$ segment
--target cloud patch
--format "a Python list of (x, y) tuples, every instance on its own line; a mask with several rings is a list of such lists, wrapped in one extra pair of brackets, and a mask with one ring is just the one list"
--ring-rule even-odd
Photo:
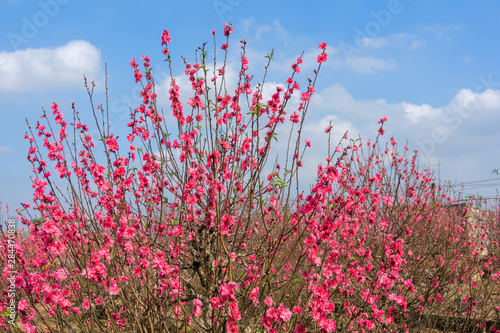
[(65, 45), (54, 48), (45, 48), (20, 50), (13, 52), (0, 52), (0, 76), (3, 78), (0, 81), (0, 92), (18, 92), (37, 91), (56, 88), (62, 88), (82, 85), (83, 74), (92, 79), (98, 76), (101, 63), (101, 57), (100, 50), (90, 43), (82, 40), (74, 40)]
[(11, 151), (10, 147), (4, 146), (0, 146), (0, 154), (2, 154), (11, 153)]
[(438, 41), (451, 41), (452, 37), (453, 37), (455, 32), (464, 32), (463, 28), (457, 25), (447, 25), (443, 26), (443, 25), (436, 24), (434, 25), (417, 26), (417, 31), (428, 33), (435, 36)]
[(412, 124), (417, 124), (422, 120), (428, 123), (438, 124), (443, 122), (452, 115), (465, 119), (472, 117), (471, 120), (475, 118), (480, 119), (485, 119), (489, 114), (492, 115), (500, 110), (500, 91), (488, 89), (480, 93), (476, 93), (468, 89), (460, 89), (448, 105), (442, 108), (434, 108), (426, 104), (418, 105), (402, 102), (406, 117)]

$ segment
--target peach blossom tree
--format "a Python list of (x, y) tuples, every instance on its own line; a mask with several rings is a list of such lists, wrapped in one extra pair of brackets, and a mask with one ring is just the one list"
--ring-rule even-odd
[[(131, 59), (134, 81), (141, 86), (142, 103), (131, 110), (126, 140), (111, 132), (108, 105), (93, 104), (93, 83), (86, 82), (98, 137), (93, 137), (74, 105), (70, 121), (55, 102), (25, 136), (30, 145), (28, 159), (33, 166), (33, 204), (24, 204), (29, 215), (21, 217), (29, 232), (17, 236), (16, 251), (20, 271), (15, 283), (20, 327), (26, 332), (65, 331), (196, 332), (269, 332), (398, 331), (424, 329), (443, 317), (465, 317), (490, 329), (500, 313), (493, 293), (498, 292), (498, 218), (484, 214), (484, 233), (472, 233), (467, 208), (455, 210), (449, 208), (450, 197), (436, 189), (432, 172), (418, 168), (418, 155), (399, 154), (394, 138), (384, 150), (379, 142), (386, 117), (380, 119), (379, 135), (372, 143), (349, 139), (347, 133), (331, 151), (331, 125), (325, 129), (328, 145), (324, 163), (316, 168), (316, 181), (307, 192), (298, 185), (305, 151), (312, 144), (303, 135), (304, 123), (322, 64), (327, 60), (326, 43), (319, 43), (316, 68), (303, 84), (300, 78), (302, 55), (291, 66), (291, 74), (282, 85), (271, 85), (265, 80), (274, 54), (269, 54), (262, 81), (254, 85), (243, 39), (236, 86), (230, 91), (228, 56), (232, 26), (224, 25), (224, 42), (219, 47), (214, 33), (213, 58), (207, 46), (199, 47), (195, 63), (185, 62), (185, 72), (192, 91), (186, 102), (181, 99), (179, 82), (173, 74), (169, 31), (162, 32), (161, 45), (170, 69), (169, 116), (160, 109), (150, 57), (142, 56), (142, 65)], [(279, 162), (274, 149), (281, 128), (289, 131), (285, 159)], [(0, 303), (0, 311), (4, 313), (9, 299), (5, 292)], [(8, 328), (5, 318), (0, 318), (1, 327)], [(264, 93), (268, 86), (274, 91), (268, 96)], [(217, 52), (222, 53), (223, 61), (217, 62)]]

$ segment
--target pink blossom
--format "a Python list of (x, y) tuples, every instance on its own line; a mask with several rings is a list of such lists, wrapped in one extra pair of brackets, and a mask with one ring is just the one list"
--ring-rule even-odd
[(242, 57), (241, 59), (242, 65), (243, 70), (248, 70), (248, 68), (247, 64), (249, 63), (248, 59), (246, 57)]
[(35, 333), (36, 331), (36, 327), (31, 324), (32, 323), (26, 322), (24, 325), (24, 331), (28, 333)]
[(112, 152), (113, 152), (117, 151), (119, 147), (117, 142), (116, 139), (113, 138), (113, 136), (106, 140), (106, 145), (107, 143), (108, 149)]
[(127, 227), (124, 232), (124, 237), (128, 239), (130, 239), (134, 237), (135, 233), (134, 229), (130, 227)]
[(298, 324), (295, 329), (293, 333), (305, 333), (306, 331), (305, 332), (305, 328), (302, 324)]
[(28, 309), (29, 305), (27, 301), (23, 299), (24, 300), (19, 301), (18, 306), (18, 310), (23, 311), (27, 309)]
[(252, 301), (254, 305), (254, 306), (258, 305), (259, 301), (257, 297), (259, 293), (259, 287), (254, 287), (256, 288), (253, 288), (249, 296), (249, 297)]
[(197, 196), (188, 196), (186, 200), (186, 204), (190, 206), (192, 206), (196, 205), (197, 200), (196, 197)]
[(232, 31), (233, 33), (234, 31), (231, 24), (228, 25), (226, 22), (224, 25), (224, 36), (229, 37)]
[(141, 80), (142, 76), (142, 75), (139, 70), (140, 69), (136, 69), (134, 70), (134, 74), (135, 82), (137, 83)]
[(85, 310), (89, 310), (90, 306), (89, 298), (87, 297), (86, 297), (82, 304), (82, 306)]
[(239, 310), (239, 306), (238, 306), (237, 302), (234, 301), (229, 304), (230, 311), (231, 310), (230, 314), (234, 320), (241, 320), (241, 314)]
[(161, 45), (166, 45), (166, 44), (171, 42), (171, 39), (170, 34), (167, 30), (163, 30), (165, 31), (163, 32), (161, 38), (162, 38), (162, 42)]
[(289, 308), (285, 308), (283, 304), (284, 303), (280, 303), (278, 309), (278, 316), (282, 321), (287, 322), (290, 320), (292, 313)]
[(120, 291), (120, 289), (117, 284), (115, 279), (113, 278), (112, 278), (110, 283), (109, 290), (109, 294), (112, 295), (118, 295)]
[(294, 123), (298, 123), (300, 121), (299, 114), (296, 112), (294, 112), (290, 117), (290, 121)]
[(323, 53), (323, 54), (318, 55), (317, 60), (318, 63), (322, 63), (326, 61), (327, 59), (327, 53)]
[(201, 311), (202, 301), (198, 299), (194, 299), (193, 301), (194, 307), (193, 313), (195, 317), (197, 317), (201, 316)]
[(57, 280), (62, 281), (66, 279), (67, 277), (66, 270), (63, 268), (59, 268), (54, 274), (54, 276)]
[(388, 120), (389, 119), (385, 116), (378, 121), (379, 124), (384, 122)]
[(336, 327), (336, 321), (335, 321), (331, 319), (322, 320), (320, 326), (325, 329), (326, 332), (334, 332)]

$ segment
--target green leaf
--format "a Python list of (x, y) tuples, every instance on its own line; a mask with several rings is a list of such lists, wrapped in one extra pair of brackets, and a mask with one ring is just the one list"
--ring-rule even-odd
[(42, 268), (43, 270), (49, 267), (54, 265), (57, 261), (57, 258), (53, 260), (54, 261), (50, 263), (43, 266)]
[(287, 184), (281, 179), (279, 175), (276, 174), (275, 176), (276, 178), (274, 179), (275, 183), (275, 185), (279, 187), (281, 189), (285, 188), (289, 184)]
[(263, 107), (265, 107), (269, 108), (271, 106), (264, 104), (256, 104), (255, 107), (255, 109), (250, 111), (249, 113), (252, 114), (260, 115), (261, 112)]

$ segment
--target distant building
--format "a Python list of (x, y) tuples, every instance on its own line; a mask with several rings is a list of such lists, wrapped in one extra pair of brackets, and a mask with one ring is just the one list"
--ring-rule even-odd
[(475, 207), (471, 207), (463, 202), (450, 205), (450, 208), (454, 209), (459, 214), (463, 214), (465, 209), (467, 209), (465, 217), (467, 222), (466, 227), (465, 225), (467, 231), (471, 237), (471, 241), (475, 243), (479, 255), (483, 257), (489, 253), (488, 249), (492, 244), (491, 240), (498, 240), (499, 229), (500, 225), (500, 220), (497, 212), (491, 210)]

